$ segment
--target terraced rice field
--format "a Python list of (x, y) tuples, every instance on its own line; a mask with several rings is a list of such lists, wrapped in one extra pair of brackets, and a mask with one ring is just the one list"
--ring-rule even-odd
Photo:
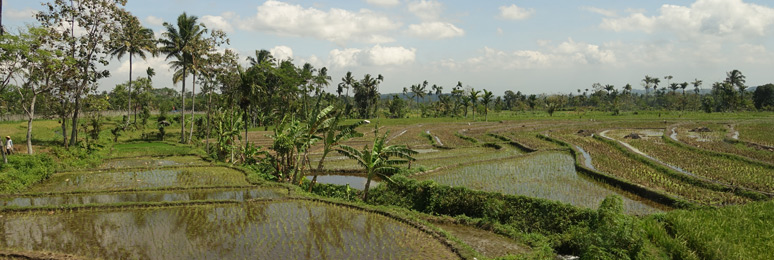
[(748, 198), (741, 197), (729, 192), (722, 192), (708, 189), (696, 186), (681, 179), (661, 171), (632, 158), (626, 155), (619, 150), (603, 142), (592, 137), (585, 137), (567, 131), (555, 137), (578, 146), (585, 150), (591, 156), (591, 164), (598, 170), (602, 172), (645, 187), (690, 201), (702, 204), (716, 205), (733, 204), (748, 202)]
[(283, 202), (253, 202), (238, 204), (113, 210), (86, 210), (67, 213), (62, 212), (53, 214), (42, 212), (7, 214), (0, 220), (5, 238), (0, 243), (5, 248), (28, 251), (49, 251), (60, 252), (93, 258), (114, 259), (240, 259), (247, 258), (270, 259), (417, 259), (453, 259), (457, 256), (429, 235), (407, 225), (384, 216), (329, 204), (305, 201), (287, 201)]
[(738, 160), (717, 156), (713, 156), (701, 153), (666, 143), (662, 138), (624, 139), (619, 135), (612, 134), (611, 137), (625, 142), (647, 154), (656, 158), (670, 165), (673, 165), (693, 174), (723, 183), (731, 185), (737, 185), (742, 187), (765, 192), (774, 192), (774, 168), (765, 167), (760, 165), (754, 165)]
[(24, 194), (0, 196), (0, 225), (3, 239), (0, 239), (0, 252), (49, 252), (87, 258), (112, 259), (362, 259), (455, 259), (460, 258), (438, 238), (403, 221), (354, 207), (302, 199), (291, 199), (291, 190), (284, 187), (259, 187), (250, 185), (242, 172), (226, 167), (212, 165), (194, 157), (146, 157), (110, 160), (101, 166), (103, 170), (58, 173)]
[(596, 209), (605, 197), (615, 194), (624, 197), (626, 213), (643, 215), (662, 211), (665, 207), (652, 203), (637, 200), (636, 196), (601, 184), (581, 176), (575, 171), (574, 160), (567, 152), (541, 152), (511, 159), (506, 159), (494, 162), (482, 163), (463, 166), (416, 177), (422, 180), (430, 179), (444, 185), (465, 187), (473, 189), (542, 198), (568, 203), (577, 206)]

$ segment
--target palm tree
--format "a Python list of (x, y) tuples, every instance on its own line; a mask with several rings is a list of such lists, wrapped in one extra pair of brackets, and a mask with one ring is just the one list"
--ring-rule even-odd
[[(744, 92), (746, 88), (745, 83), (746, 82), (745, 78), (746, 78), (742, 73), (742, 72), (736, 69), (735, 69), (730, 72), (727, 72), (727, 75), (726, 82), (730, 83), (733, 87), (737, 87), (739, 89), (740, 95), (740, 102), (741, 100), (743, 103), (745, 93)], [(739, 103), (742, 104), (741, 102)]]
[(691, 83), (694, 86), (695, 90), (694, 90), (696, 94), (699, 94), (700, 90), (700, 87), (702, 84), (703, 83), (702, 80), (695, 79), (695, 81)]
[(670, 80), (674, 78), (673, 77), (672, 75), (667, 75), (669, 76), (666, 76), (663, 78), (667, 80), (667, 86), (671, 86)]
[(349, 97), (349, 89), (351, 88), (355, 81), (354, 77), (352, 75), (351, 71), (348, 71), (342, 79), (341, 79), (344, 84), (346, 89), (347, 89), (346, 96), (348, 99)]
[(483, 96), (481, 97), (481, 101), (484, 106), (485, 112), (485, 122), (488, 121), (488, 106), (490, 102), (491, 102), (493, 97), (493, 93), (484, 89), (483, 92)]
[(326, 87), (330, 85), (330, 80), (333, 78), (327, 74), (328, 70), (326, 67), (322, 67), (318, 72), (318, 75), (314, 78), (314, 82), (315, 82), (317, 86), (316, 91), (316, 95), (320, 96), (323, 87)]
[[(121, 12), (121, 25), (117, 31), (112, 36), (112, 44), (110, 54), (120, 60), (124, 55), (129, 54), (129, 92), (126, 124), (128, 124), (131, 111), (132, 111), (132, 91), (133, 87), (132, 83), (132, 79), (133, 56), (136, 55), (140, 57), (144, 60), (147, 58), (145, 52), (151, 53), (155, 57), (157, 53), (156, 48), (156, 43), (153, 31), (151, 29), (143, 27), (137, 17), (127, 12)], [(135, 111), (135, 123), (136, 121), (136, 109)]]
[(185, 12), (177, 18), (177, 28), (173, 25), (165, 22), (164, 25), (167, 31), (162, 34), (163, 37), (160, 42), (162, 46), (160, 51), (167, 55), (166, 59), (174, 58), (178, 61), (178, 65), (182, 67), (181, 76), (183, 82), (181, 92), (182, 99), (181, 112), (181, 143), (185, 143), (185, 80), (188, 67), (191, 62), (192, 49), (197, 41), (199, 40), (204, 32), (201, 25), (197, 24), (198, 17), (194, 16), (188, 16)]
[[(388, 178), (399, 171), (398, 165), (406, 163), (415, 160), (412, 156), (418, 153), (408, 148), (404, 145), (395, 145), (385, 146), (385, 140), (388, 133), (385, 133), (383, 136), (375, 138), (371, 147), (367, 145), (360, 151), (352, 147), (345, 145), (341, 145), (336, 151), (346, 157), (356, 160), (358, 164), (366, 170), (367, 175), (367, 179), (364, 190), (363, 196), (363, 200), (367, 202), (368, 198), (368, 192), (371, 181), (376, 174), (386, 181), (392, 181)], [(397, 157), (400, 159), (390, 159), (390, 157)]]
[(153, 78), (156, 74), (155, 71), (156, 70), (151, 67), (148, 67), (146, 70), (147, 77), (149, 81), (152, 81), (152, 76)]
[(471, 88), (469, 95), (469, 98), (472, 105), (473, 111), (473, 119), (475, 122), (475, 114), (478, 101), (479, 95), (481, 91), (476, 91), (475, 89)]

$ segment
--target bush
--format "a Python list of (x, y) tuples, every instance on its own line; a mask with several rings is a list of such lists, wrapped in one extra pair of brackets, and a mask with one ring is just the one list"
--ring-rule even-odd
[(579, 254), (584, 259), (638, 259), (643, 250), (645, 234), (634, 217), (628, 216), (623, 213), (623, 206), (622, 199), (617, 196), (613, 195), (606, 198), (601, 204), (597, 212), (596, 218), (592, 219), (588, 226), (576, 225), (570, 233), (572, 238), (570, 244), (575, 254)]
[(17, 155), (8, 157), (8, 164), (4, 164), (0, 165), (0, 192), (6, 193), (23, 191), (28, 187), (45, 179), (52, 175), (56, 169), (54, 160), (50, 156), (41, 154), (35, 155)]

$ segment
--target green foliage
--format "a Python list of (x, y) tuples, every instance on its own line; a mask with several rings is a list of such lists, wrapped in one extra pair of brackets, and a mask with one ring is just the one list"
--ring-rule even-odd
[(689, 211), (681, 210), (668, 213), (664, 218), (665, 226), (667, 231), (681, 239), (703, 259), (768, 259), (771, 255), (771, 250), (774, 246), (774, 237), (771, 232), (774, 228), (774, 201), (767, 201), (727, 207)]
[(373, 190), (370, 203), (382, 205), (390, 205), (402, 207), (430, 214), (439, 214), (453, 216), (463, 215), (475, 218), (482, 218), (509, 225), (524, 232), (535, 232), (548, 235), (566, 232), (574, 225), (591, 220), (595, 216), (594, 212), (577, 208), (566, 204), (541, 199), (471, 190), (463, 187), (453, 187), (438, 185), (433, 181), (425, 181), (421, 182), (401, 176), (392, 177), (393, 182), (386, 185), (381, 185)]
[(761, 86), (757, 87), (753, 95), (753, 99), (756, 109), (761, 110), (774, 110), (774, 84), (768, 84)]
[(8, 157), (8, 164), (0, 164), (0, 192), (5, 193), (19, 192), (24, 190), (31, 185), (38, 183), (52, 175), (57, 168), (55, 162), (50, 156), (43, 154), (38, 154), (34, 155), (20, 155)]
[(623, 204), (620, 197), (614, 195), (606, 198), (601, 204), (597, 212), (596, 218), (592, 219), (588, 226), (575, 226), (570, 233), (573, 238), (570, 242), (578, 254), (584, 259), (637, 259), (642, 253), (644, 245), (643, 235), (644, 231), (639, 226), (636, 218), (623, 214)]

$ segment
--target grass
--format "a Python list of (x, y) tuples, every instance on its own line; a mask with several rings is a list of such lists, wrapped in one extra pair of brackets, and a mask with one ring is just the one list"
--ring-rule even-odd
[(774, 207), (774, 201), (758, 202), (740, 206), (731, 206), (722, 208), (688, 211), (680, 210), (671, 212), (664, 217), (665, 227), (672, 235), (685, 241), (686, 245), (695, 251), (698, 256), (703, 259), (768, 259), (771, 255), (771, 250), (774, 246), (774, 233), (768, 231), (774, 230)]

